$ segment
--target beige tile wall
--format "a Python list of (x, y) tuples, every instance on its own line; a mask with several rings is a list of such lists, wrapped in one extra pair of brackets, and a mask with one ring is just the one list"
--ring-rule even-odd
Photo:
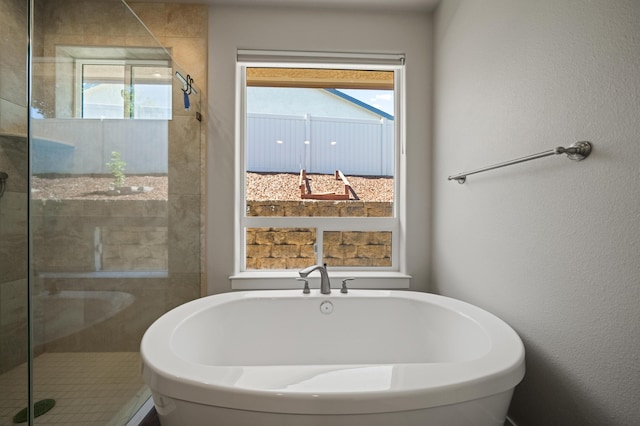
[(27, 2), (15, 0), (0, 0), (0, 38), (2, 53), (0, 57), (0, 133), (20, 134), (25, 135), (27, 131), (27, 97), (26, 93), (27, 83), (26, 72), (28, 40), (28, 25)]
[(25, 136), (27, 132), (27, 59), (28, 25), (27, 2), (20, 0), (0, 0), (0, 74), (0, 172), (8, 173), (4, 195), (0, 199), (0, 374), (26, 361), (28, 352), (27, 311), (27, 246), (28, 242), (27, 225), (27, 140)]
[[(175, 306), (206, 293), (206, 280), (204, 264), (204, 236), (205, 222), (204, 211), (206, 140), (206, 125), (194, 126), (192, 117), (188, 115), (181, 117), (176, 115), (171, 122), (169, 130), (169, 268), (171, 275), (169, 286), (169, 303)], [(207, 69), (208, 21), (208, 6), (200, 4), (185, 4), (129, 2), (131, 8), (164, 47), (168, 49), (174, 59), (174, 66), (184, 75), (189, 74), (193, 79), (200, 96), (201, 113), (206, 117)], [(200, 145), (182, 143), (181, 140), (197, 140), (199, 133)], [(173, 111), (181, 111), (181, 99), (174, 97), (174, 102), (179, 102)]]

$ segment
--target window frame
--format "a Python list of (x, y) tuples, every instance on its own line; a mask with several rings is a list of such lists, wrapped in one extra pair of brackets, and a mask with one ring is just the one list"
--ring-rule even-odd
[[(392, 55), (391, 63), (385, 63), (389, 58), (383, 55), (314, 54), (305, 52), (291, 56), (291, 51), (284, 54), (261, 54), (251, 51), (248, 59), (236, 61), (235, 169), (235, 173), (234, 274), (230, 277), (233, 289), (298, 288), (300, 283), (292, 279), (298, 276), (297, 270), (246, 270), (246, 228), (316, 228), (316, 259), (323, 259), (323, 231), (390, 231), (392, 235), (391, 267), (330, 267), (331, 278), (357, 277), (349, 286), (353, 288), (409, 288), (410, 277), (406, 272), (405, 200), (406, 180), (405, 132), (406, 127), (405, 98), (405, 68), (403, 55)], [(247, 122), (246, 93), (246, 69), (256, 67), (348, 69), (365, 69), (375, 71), (394, 71), (394, 138), (394, 194), (393, 213), (391, 217), (299, 217), (246, 216), (246, 150)], [(311, 276), (311, 287), (319, 283)], [(333, 286), (339, 285), (339, 281), (334, 280)]]

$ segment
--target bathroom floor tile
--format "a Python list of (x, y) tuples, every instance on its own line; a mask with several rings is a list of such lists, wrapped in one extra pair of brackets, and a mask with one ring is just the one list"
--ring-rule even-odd
[[(72, 424), (93, 425), (124, 425), (128, 420), (150, 395), (148, 388), (144, 385), (140, 376), (140, 357), (138, 352), (103, 352), (99, 353), (45, 353), (34, 359), (34, 397), (36, 401), (47, 398), (56, 399), (56, 406), (47, 413), (35, 419), (35, 425), (68, 425)], [(17, 399), (11, 395), (26, 395), (27, 383), (25, 383), (27, 365), (26, 363), (0, 375), (0, 425), (11, 425), (13, 416), (24, 407), (25, 402), (23, 398)]]

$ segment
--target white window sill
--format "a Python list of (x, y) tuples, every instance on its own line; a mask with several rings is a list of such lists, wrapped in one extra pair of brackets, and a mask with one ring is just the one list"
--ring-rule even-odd
[[(348, 283), (348, 287), (354, 289), (409, 289), (411, 276), (400, 272), (390, 271), (355, 271), (339, 270), (329, 272), (332, 288), (339, 289), (344, 278), (356, 278)], [(279, 271), (275, 272), (255, 271), (243, 272), (230, 276), (232, 290), (254, 290), (277, 289), (302, 289), (303, 283), (295, 279), (300, 277), (297, 271)], [(319, 272), (314, 272), (308, 277), (310, 288), (319, 288), (320, 281)]]

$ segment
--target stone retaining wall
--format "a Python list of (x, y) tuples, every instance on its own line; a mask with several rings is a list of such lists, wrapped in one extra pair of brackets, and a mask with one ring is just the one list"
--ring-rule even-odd
[(393, 213), (393, 202), (370, 202), (349, 200), (347, 201), (303, 200), (305, 201), (247, 201), (247, 216), (265, 216), (278, 217), (287, 216), (326, 217), (392, 217)]
[[(248, 228), (246, 232), (246, 269), (300, 269), (317, 263), (314, 248), (317, 239), (316, 228)], [(391, 231), (325, 231), (323, 235), (323, 262), (329, 266), (378, 267), (391, 266)], [(345, 217), (391, 217), (393, 212), (393, 204), (388, 202), (336, 201), (310, 201), (247, 201), (247, 212), (249, 216), (263, 216), (280, 217), (284, 216)]]

